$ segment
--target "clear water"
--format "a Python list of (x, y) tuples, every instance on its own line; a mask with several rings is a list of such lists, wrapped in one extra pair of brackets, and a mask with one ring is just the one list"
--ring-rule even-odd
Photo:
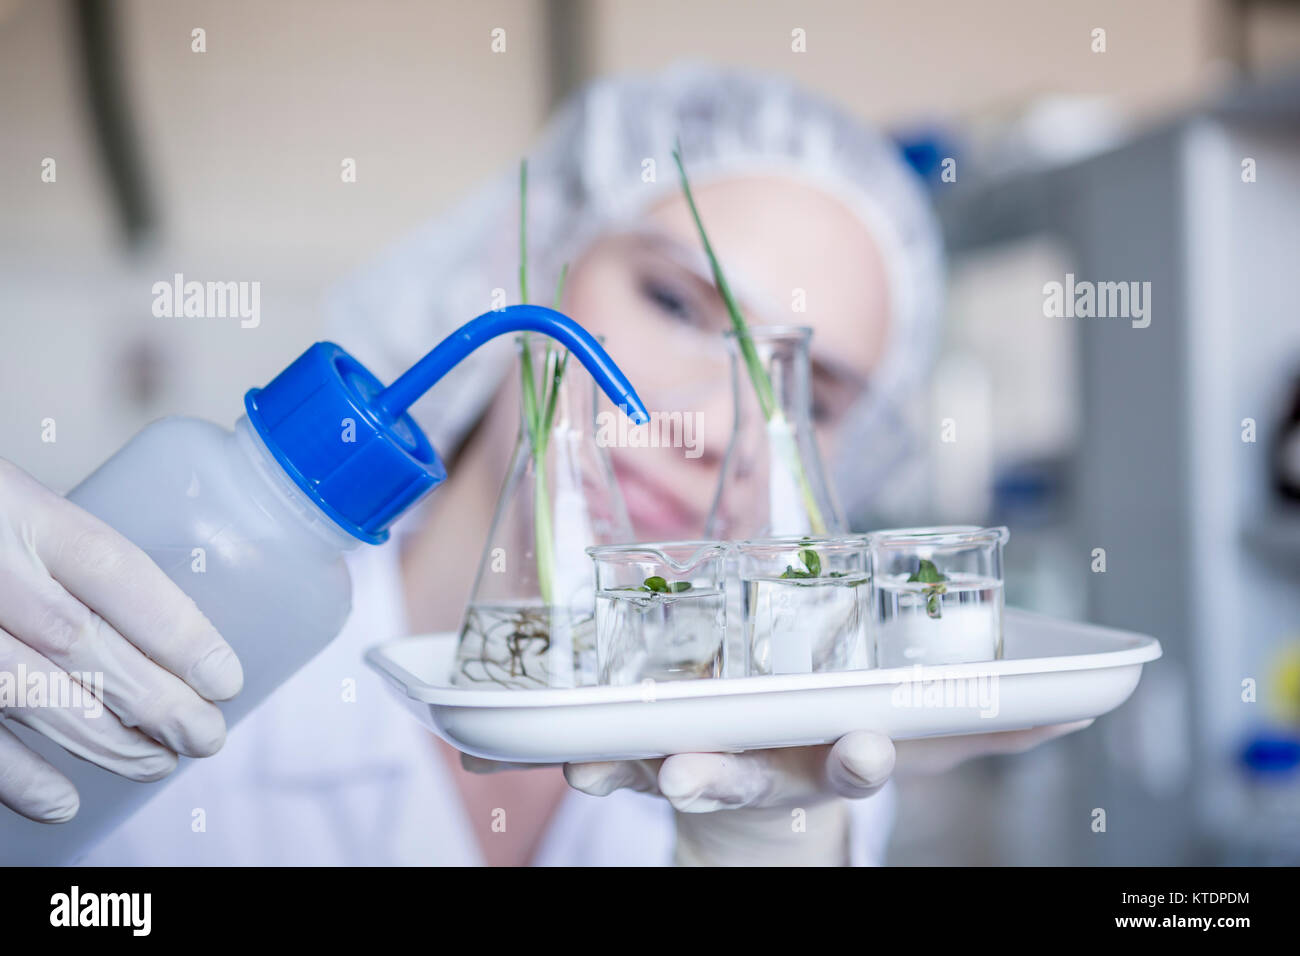
[(590, 612), (577, 612), (540, 605), (517, 603), (473, 604), (468, 607), (458, 646), (452, 684), (459, 687), (481, 687), (492, 686), (516, 689), (536, 689), (550, 687), (573, 687), (594, 680), (594, 621)]
[(862, 574), (836, 578), (790, 579), (775, 577), (752, 578), (744, 581), (744, 616), (749, 656), (749, 673), (755, 675), (804, 673), (868, 668), (875, 665), (870, 633), (870, 576)]
[(729, 678), (740, 678), (748, 675), (748, 647), (745, 636), (745, 623), (743, 605), (743, 589), (739, 580), (739, 566), (734, 556), (729, 556), (726, 560), (725, 578), (729, 585), (726, 591), (726, 648), (724, 656), (724, 672), (722, 676)]
[(715, 589), (693, 589), (685, 592), (666, 594), (640, 591), (606, 590), (597, 593), (597, 640), (600, 684), (634, 685), (644, 680), (669, 681), (722, 677), (726, 628), (725, 599), (722, 591)]
[(994, 660), (1002, 656), (1002, 627), (1003, 587), (998, 579), (951, 573), (942, 593), (933, 592), (928, 585), (907, 581), (908, 574), (897, 574), (876, 581), (876, 641), (878, 662), (881, 667), (967, 663)]

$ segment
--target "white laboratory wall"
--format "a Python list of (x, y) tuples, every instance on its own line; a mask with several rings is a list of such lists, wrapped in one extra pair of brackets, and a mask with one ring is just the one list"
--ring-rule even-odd
[[(247, 387), (261, 384), (320, 334), (320, 302), (333, 282), (523, 153), (544, 118), (545, 35), (542, 4), (502, 2), (466, 4), (301, 2), (124, 2), (116, 6), (134, 127), (160, 219), (157, 235), (145, 250), (122, 251), (82, 95), (70, 4), (9, 0), (0, 10), (0, 375), (6, 386), (0, 413), (0, 452), (60, 490), (68, 488), (145, 422), (164, 413), (199, 415), (229, 424)], [(222, 319), (158, 319), (151, 314), (153, 284), (179, 273), (196, 280), (260, 282), (262, 323), (253, 330)], [(135, 371), (143, 361), (153, 369), (154, 391), (134, 398)], [(56, 182), (39, 179), (44, 157), (56, 159)], [(506, 30), (506, 53), (492, 53), (491, 31)], [(356, 160), (356, 183), (341, 181), (343, 159)], [(206, 31), (206, 53), (190, 49), (195, 28)], [(55, 419), (57, 441), (43, 441), (42, 421)]]
[[(987, 112), (1012, 110), (1046, 93), (1081, 93), (1112, 96), (1125, 110), (1140, 113), (1166, 109), (1190, 99), (1216, 78), (1213, 64), (1220, 54), (1222, 5), (1212, 0), (1146, 0), (1141, 5), (1121, 0), (983, 0), (978, 4), (923, 0), (904, 3), (837, 0), (722, 0), (713, 4), (691, 0), (600, 0), (588, 4), (594, 22), (591, 66), (597, 71), (653, 68), (670, 49), (680, 56), (781, 71), (838, 99), (872, 120), (892, 124), (934, 119), (956, 120)], [(1107, 30), (1107, 53), (1098, 55), (1091, 52), (1091, 34), (1096, 27)], [(804, 53), (791, 49), (794, 30), (803, 30)]]

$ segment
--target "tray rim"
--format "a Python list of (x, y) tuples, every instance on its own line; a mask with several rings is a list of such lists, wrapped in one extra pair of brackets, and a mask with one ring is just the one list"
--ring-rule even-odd
[[(808, 674), (757, 676), (654, 683), (654, 700), (717, 698), (728, 696), (772, 693), (975, 678), (1028, 676), (1036, 674), (1086, 671), (1140, 665), (1159, 659), (1163, 653), (1159, 640), (1139, 633), (1007, 607), (1005, 623), (1031, 627), (1036, 621), (1084, 628), (1097, 635), (1129, 645), (1115, 649), (1088, 653), (946, 665), (920, 665)], [(413, 701), (432, 706), (479, 709), (568, 707), (646, 701), (643, 685), (491, 690), (459, 688), (429, 683), (394, 660), (387, 651), (399, 645), (455, 640), (455, 631), (405, 636), (370, 647), (363, 656), (368, 665), (396, 685)]]

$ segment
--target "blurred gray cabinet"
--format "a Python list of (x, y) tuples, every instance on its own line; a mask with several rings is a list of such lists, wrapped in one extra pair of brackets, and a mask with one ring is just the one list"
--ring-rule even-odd
[[(1070, 249), (1076, 280), (1151, 282), (1151, 326), (1139, 329), (1115, 318), (1048, 319), (1076, 323), (1082, 426), (1070, 473), (1071, 528), (1089, 620), (1156, 635), (1166, 650), (1128, 705), (1069, 742), (1068, 801), (1070, 863), (1167, 864), (1221, 861), (1254, 823), (1234, 762), (1244, 734), (1266, 721), (1267, 663), (1281, 641), (1300, 639), (1300, 557), (1300, 538), (1268, 490), (1269, 448), (1284, 395), (1300, 365), (1300, 321), (1295, 292), (1300, 275), (1300, 81), (1248, 92), (1217, 107), (1196, 112), (1067, 168), (1018, 175), (942, 195), (941, 210), (953, 255), (1035, 235), (1048, 235)], [(1090, 556), (1097, 547), (1105, 550), (1106, 573), (1093, 573)], [(1106, 810), (1106, 833), (1093, 832), (1090, 822), (1096, 809)], [(1243, 681), (1257, 681), (1260, 700), (1243, 701)], [(1256, 424), (1256, 442), (1243, 441), (1248, 419)], [(1243, 163), (1253, 166), (1255, 182), (1243, 182)]]

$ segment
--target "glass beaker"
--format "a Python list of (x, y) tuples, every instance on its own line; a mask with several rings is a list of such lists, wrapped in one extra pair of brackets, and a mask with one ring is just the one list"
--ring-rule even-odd
[[(593, 568), (584, 550), (589, 546), (631, 540), (633, 534), (607, 452), (595, 440), (596, 385), (575, 362), (564, 363), (564, 350), (543, 336), (517, 336), (521, 390), (521, 426), (461, 630), (453, 681), (456, 686), (494, 685), (515, 688), (572, 687), (596, 682)], [(541, 402), (558, 369), (564, 371), (549, 410), (530, 404), (527, 385), (537, 383), (531, 402)], [(523, 376), (525, 354), (529, 357), (531, 375)], [(530, 420), (540, 423), (535, 435)]]
[(596, 571), (596, 626), (599, 683), (624, 686), (646, 680), (667, 681), (720, 677), (723, 673), (726, 625), (725, 566), (726, 544), (716, 541), (686, 541), (588, 548)]
[(809, 673), (874, 667), (874, 652), (871, 637), (871, 576), (865, 536), (789, 537), (740, 542), (736, 547), (743, 598), (743, 632), (748, 653), (748, 673), (752, 675)]
[(876, 610), (875, 632), (878, 664), (882, 667), (980, 662), (1001, 658), (1003, 651), (1003, 602), (1002, 549), (1010, 534), (1005, 527), (953, 526), (880, 531), (869, 534)]
[[(791, 535), (834, 535), (847, 531), (839, 508), (826, 479), (812, 424), (812, 400), (809, 350), (812, 330), (806, 327), (753, 326), (745, 338), (732, 331), (725, 333), (730, 360), (733, 403), (733, 425), (705, 533), (708, 537), (733, 541)], [(728, 578), (737, 584), (729, 593), (728, 676), (743, 676), (748, 671), (738, 572), (734, 552)]]

